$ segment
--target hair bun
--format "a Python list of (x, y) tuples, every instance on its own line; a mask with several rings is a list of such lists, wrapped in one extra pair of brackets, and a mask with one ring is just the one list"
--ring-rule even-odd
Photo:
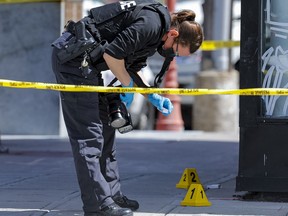
[(195, 19), (196, 15), (194, 11), (190, 10), (188, 10), (187, 13), (187, 19), (185, 20), (190, 21), (195, 21)]
[(191, 15), (187, 16), (187, 21), (195, 21), (196, 14), (193, 12)]
[(177, 18), (176, 18), (179, 23), (180, 23), (184, 21), (195, 21), (195, 19), (196, 15), (194, 11), (186, 9), (185, 9), (183, 10), (182, 10), (176, 13), (173, 14), (175, 14)]

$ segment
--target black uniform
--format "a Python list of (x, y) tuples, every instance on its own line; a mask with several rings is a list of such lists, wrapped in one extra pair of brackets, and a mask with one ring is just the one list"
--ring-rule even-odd
[[(80, 186), (84, 212), (94, 212), (114, 202), (111, 197), (121, 193), (117, 162), (115, 156), (116, 152), (114, 142), (115, 134), (115, 130), (108, 125), (108, 121), (107, 106), (99, 98), (99, 93), (79, 92), (81, 93), (67, 92), (61, 92), (61, 99), (64, 118), (72, 148), (78, 180)], [(127, 71), (134, 73), (139, 71), (146, 63), (147, 57), (153, 55), (161, 44), (161, 38), (170, 25), (170, 16), (168, 10), (158, 3), (151, 6), (147, 5), (148, 0), (145, 5), (135, 6), (137, 2), (132, 1), (124, 2), (119, 2), (93, 9), (88, 17), (82, 18), (87, 30), (96, 37), (94, 30), (98, 31), (97, 40), (107, 40), (108, 44), (104, 51), (110, 55), (118, 59), (124, 59)], [(109, 69), (101, 56), (94, 61), (90, 63), (91, 72), (85, 78), (79, 68), (82, 60), (81, 56), (62, 64), (58, 61), (57, 54), (71, 38), (71, 33), (65, 32), (53, 43), (52, 66), (58, 83), (67, 84), (74, 84), (102, 86), (103, 82), (100, 71)], [(162, 8), (160, 13), (157, 8)]]

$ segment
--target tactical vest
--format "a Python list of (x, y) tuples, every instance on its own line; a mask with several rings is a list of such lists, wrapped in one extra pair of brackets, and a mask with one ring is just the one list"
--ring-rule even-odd
[[(86, 23), (87, 27), (96, 40), (101, 41), (101, 36), (98, 32), (97, 27), (104, 23), (108, 22), (112, 19), (124, 13), (132, 11), (132, 17), (136, 18), (141, 9), (146, 8), (154, 11), (158, 13), (160, 17), (162, 25), (162, 29), (160, 38), (162, 38), (166, 32), (168, 32), (170, 28), (171, 20), (170, 15), (166, 7), (161, 4), (155, 0), (137, 0), (135, 1), (121, 1), (110, 4), (105, 5), (91, 9), (88, 16), (90, 19), (86, 19)], [(134, 73), (129, 73), (132, 78), (136, 84), (140, 87), (147, 87), (142, 80), (138, 74)], [(156, 76), (155, 80), (156, 82), (156, 78), (162, 81), (162, 78), (167, 70), (171, 61), (169, 58), (169, 62), (167, 61), (163, 65), (160, 73)], [(160, 81), (158, 81), (157, 86), (160, 86)], [(118, 80), (115, 77), (114, 81)]]
[(155, 11), (160, 15), (163, 28), (162, 31), (162, 36), (169, 30), (170, 26), (170, 16), (168, 12), (167, 14), (167, 8), (155, 0), (138, 0), (134, 1), (121, 1), (110, 4), (107, 4), (99, 7), (93, 8), (89, 11), (89, 16), (91, 19), (88, 24), (94, 24), (97, 29), (97, 25), (107, 22), (111, 19), (121, 14), (126, 12), (133, 11), (133, 12), (132, 16), (136, 17), (142, 8), (148, 8)]

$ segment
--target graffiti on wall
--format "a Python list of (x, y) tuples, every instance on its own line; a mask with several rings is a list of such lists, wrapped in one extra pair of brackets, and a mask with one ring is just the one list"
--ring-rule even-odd
[[(271, 5), (271, 0), (266, 0), (266, 18), (265, 22), (270, 32), (270, 40), (273, 41), (267, 49), (262, 56), (262, 66), (261, 70), (263, 74), (265, 74), (263, 81), (262, 87), (267, 88), (288, 88), (288, 50), (284, 48), (281, 44), (288, 43), (288, 22), (283, 22), (278, 21), (272, 19), (275, 18), (275, 10), (272, 14)], [(262, 96), (266, 107), (266, 116), (288, 116), (288, 97), (284, 96)], [(276, 18), (281, 18), (281, 15)], [(279, 3), (279, 1), (276, 2)]]

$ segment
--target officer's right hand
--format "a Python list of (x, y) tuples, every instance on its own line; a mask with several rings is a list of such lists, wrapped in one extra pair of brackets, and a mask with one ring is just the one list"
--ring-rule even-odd
[[(121, 93), (120, 96), (121, 101), (124, 103), (125, 103), (125, 104), (128, 109), (131, 105), (134, 97), (134, 93)], [(124, 88), (133, 87), (134, 83), (132, 79), (131, 79), (129, 84), (130, 85), (126, 86), (122, 84), (123, 89)]]
[(148, 95), (148, 99), (163, 115), (167, 116), (171, 113), (173, 109), (173, 105), (169, 98), (164, 97), (154, 93), (155, 94), (150, 94)]

